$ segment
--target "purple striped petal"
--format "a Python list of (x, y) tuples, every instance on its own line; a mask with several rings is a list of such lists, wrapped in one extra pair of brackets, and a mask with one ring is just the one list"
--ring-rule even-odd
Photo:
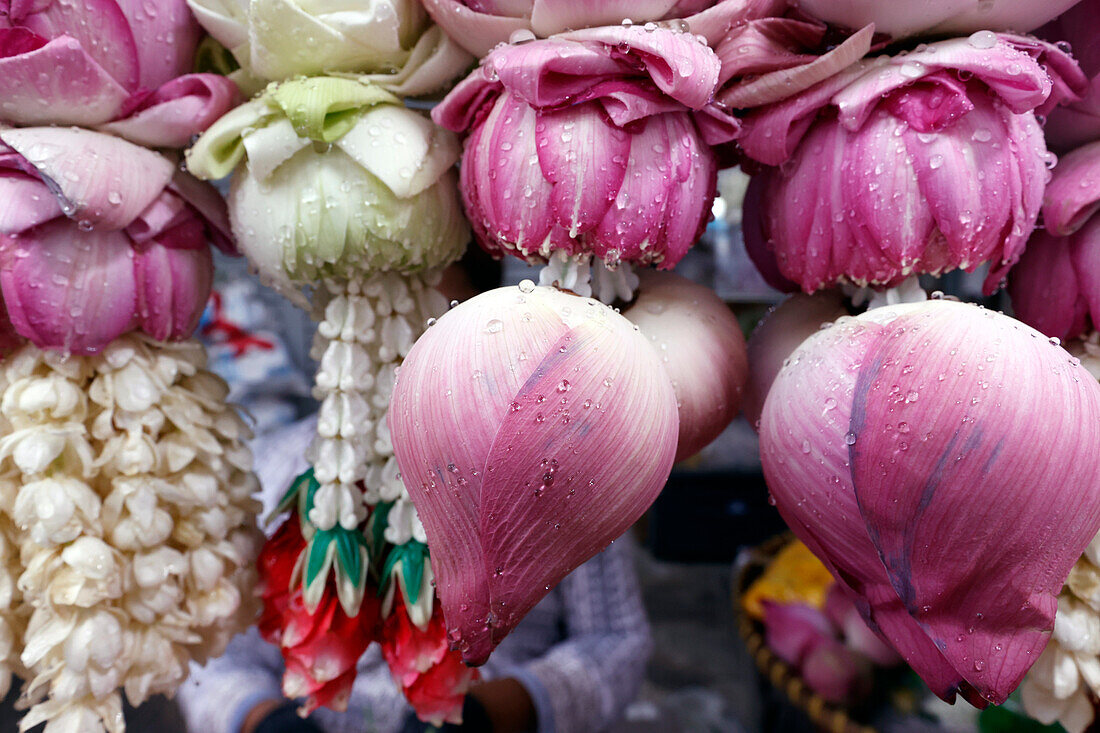
[(30, 235), (7, 238), (0, 250), (0, 285), (8, 312), (17, 332), (40, 348), (78, 354), (95, 354), (131, 327), (134, 315), (137, 293), (134, 272), (134, 254), (129, 241), (122, 232), (104, 230), (80, 231), (72, 222), (63, 219), (40, 226)]
[[(999, 705), (1014, 690), (1049, 639), (1060, 590), (1070, 569), (1100, 527), (1100, 504), (1097, 500), (1100, 456), (1093, 447), (1100, 418), (1100, 387), (1066, 352), (1012, 319), (965, 304), (936, 301), (903, 310), (865, 354), (853, 395), (848, 438), (852, 477), (860, 511), (898, 597), (963, 678), (985, 699)], [(918, 351), (934, 358), (911, 358)]]
[(1073, 254), (1076, 238), (1053, 236), (1040, 230), (1033, 234), (1022, 257), (1010, 273), (1008, 288), (1015, 316), (1025, 323), (1049, 336), (1067, 340), (1082, 334), (1088, 327), (1090, 311), (1088, 302), (1081, 292)]

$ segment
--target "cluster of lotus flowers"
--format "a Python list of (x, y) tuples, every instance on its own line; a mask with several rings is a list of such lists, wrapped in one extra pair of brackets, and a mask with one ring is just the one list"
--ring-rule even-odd
[[(3, 415), (13, 426), (0, 443), (7, 493), (0, 494), (0, 649), (7, 669), (29, 677), (25, 728), (43, 719), (56, 729), (120, 728), (118, 686), (135, 701), (179, 682), (187, 660), (213, 653), (248, 617), (247, 571), (253, 554), (245, 434), (190, 345), (166, 345), (190, 336), (210, 291), (212, 245), (246, 255), (263, 280), (316, 315), (320, 414), (308, 472), (288, 487), (281, 508), (293, 510), (260, 554), (261, 631), (287, 659), (284, 692), (313, 706), (346, 704), (359, 655), (375, 639), (420, 717), (435, 723), (460, 719), (462, 696), (496, 645), (557, 582), (624, 532), (658, 496), (674, 463), (708, 445), (742, 408), (758, 428), (765, 475), (779, 512), (827, 568), (877, 640), (906, 660), (943, 699), (1000, 704), (1028, 676), (1026, 703), (1036, 716), (1079, 730), (1091, 720), (1080, 701), (1097, 692), (1096, 657), (1074, 632), (1092, 612), (1084, 582), (1062, 586), (1100, 527), (1100, 339), (1094, 324), (1100, 276), (1089, 248), (1100, 240), (1100, 0), (896, 0), (386, 0), (331, 5), (284, 0), (182, 0), (141, 5), (113, 0), (0, 0), (0, 287), (3, 297)], [(759, 326), (747, 350), (734, 315), (710, 290), (671, 273), (709, 223), (719, 169), (738, 163), (753, 176), (743, 205), (746, 249), (769, 283), (796, 294)], [(472, 238), (490, 253), (544, 265), (539, 281), (491, 291), (451, 308), (431, 289)], [(1017, 319), (923, 293), (911, 278), (985, 267), (989, 293), (1007, 282)], [(446, 92), (428, 118), (404, 100)], [(193, 177), (232, 178), (227, 199)], [(69, 382), (49, 398), (23, 380)]]

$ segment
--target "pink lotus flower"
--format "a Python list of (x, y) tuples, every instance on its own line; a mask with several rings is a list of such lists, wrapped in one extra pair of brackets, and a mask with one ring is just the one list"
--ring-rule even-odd
[(934, 300), (871, 310), (855, 318), (844, 318), (805, 341), (777, 376), (765, 404), (760, 430), (762, 463), (769, 487), (783, 518), (832, 573), (870, 625), (902, 655), (938, 696), (951, 701), (958, 690), (974, 704), (1002, 703), (1045, 647), (1053, 626), (1058, 594), (1071, 567), (1100, 527), (1100, 454), (1095, 449), (1100, 423), (1100, 385), (1068, 354), (1036, 331), (1001, 314), (956, 302)]
[(547, 40), (499, 47), (433, 111), (433, 119), (446, 128), (468, 133), (461, 168), (461, 186), (467, 212), (479, 243), (492, 254), (512, 253), (537, 263), (557, 252), (594, 255), (613, 265), (619, 261), (650, 263), (669, 269), (680, 260), (704, 229), (715, 193), (717, 164), (710, 146), (733, 139), (737, 122), (712, 102), (721, 69), (716, 54), (692, 35), (661, 29), (615, 26), (566, 33)]
[(878, 31), (898, 38), (915, 35), (961, 35), (984, 30), (1025, 32), (1033, 30), (1073, 5), (1079, 0), (1051, 0), (1047, 2), (1022, 2), (1018, 0), (923, 0), (916, 2), (909, 0), (793, 0), (793, 5), (808, 14), (834, 24), (854, 29), (873, 23)]
[(301, 711), (305, 716), (322, 705), (339, 711), (345, 710), (356, 674), (358, 660), (379, 634), (381, 604), (374, 589), (367, 589), (357, 616), (349, 617), (340, 606), (334, 583), (331, 579), (319, 604), (313, 613), (307, 610), (299, 577), (305, 546), (297, 513), (293, 512), (264, 545), (257, 562), (260, 575), (258, 588), (264, 603), (263, 613), (257, 625), (264, 639), (280, 647), (286, 666), (283, 681), (283, 693), (290, 698), (307, 697)]
[(1068, 42), (1072, 48), (1072, 52), (1089, 80), (1089, 88), (1082, 99), (1051, 111), (1044, 129), (1047, 141), (1052, 149), (1061, 152), (1100, 138), (1100, 45), (1096, 41), (1100, 28), (1100, 0), (1082, 0), (1056, 19), (1037, 31), (1038, 35), (1051, 41)]
[(608, 545), (642, 515), (666, 483), (676, 450), (678, 422), (675, 392), (649, 342), (626, 319), (600, 303), (547, 288), (537, 288), (528, 281), (517, 288), (501, 288), (475, 297), (443, 315), (412, 348), (401, 368), (391, 403), (389, 425), (399, 469), (425, 528), (437, 590), (452, 640), (468, 664), (482, 664), (496, 645), (543, 596), (567, 574)]
[(682, 20), (691, 33), (704, 35), (711, 42), (718, 40), (728, 29), (748, 19), (772, 15), (783, 6), (783, 0), (589, 0), (585, 3), (574, 0), (423, 0), (423, 4), (435, 21), (454, 39), (477, 57), (484, 57), (497, 45), (508, 41), (517, 33), (545, 37), (565, 31), (597, 26), (619, 25), (628, 20), (636, 25), (673, 19)]
[(746, 419), (754, 426), (758, 425), (768, 393), (775, 378), (786, 361), (800, 344), (819, 330), (825, 324), (830, 323), (847, 314), (843, 296), (837, 291), (823, 291), (811, 295), (795, 294), (770, 310), (753, 331), (747, 345), (749, 379), (746, 387), (743, 407)]
[(1096, 329), (1100, 319), (1100, 141), (1071, 152), (1060, 160), (1045, 194), (1044, 214), (1045, 230), (1037, 230), (1032, 237), (1022, 258), (1010, 273), (1008, 289), (1017, 318), (1048, 335), (1067, 340)]
[(748, 366), (744, 338), (737, 320), (728, 306), (709, 289), (672, 273), (642, 271), (641, 286), (635, 302), (622, 315), (637, 325), (655, 348), (676, 393), (680, 427), (676, 460), (681, 460), (697, 453), (715, 439), (729, 424), (740, 409), (742, 392), (748, 377)]
[(213, 74), (190, 74), (200, 31), (184, 0), (159, 0), (155, 4), (109, 0), (1, 0), (0, 15), (0, 120), (17, 125), (57, 124), (96, 127), (150, 147), (182, 147), (235, 104), (237, 91), (233, 82)]
[(789, 100), (749, 113), (739, 143), (749, 157), (773, 167), (754, 177), (745, 201), (746, 245), (761, 271), (777, 288), (810, 292), (840, 282), (889, 286), (915, 273), (938, 273), (957, 268), (972, 270), (987, 260), (993, 264), (985, 287), (994, 290), (1021, 253), (1039, 213), (1049, 157), (1033, 111), (1045, 113), (1051, 105), (1083, 88), (1084, 78), (1070, 57), (1056, 48), (1023, 38), (983, 32), (968, 38), (936, 43), (904, 55), (869, 59)]
[(170, 159), (109, 135), (73, 128), (0, 129), (0, 289), (15, 331), (41, 348), (81, 354), (97, 353), (116, 337), (131, 330), (141, 330), (159, 340), (182, 339), (192, 334), (209, 295), (213, 272), (208, 241), (230, 251), (226, 206), (215, 190), (179, 171)]
[(421, 720), (440, 728), (445, 723), (461, 724), (464, 699), (471, 683), (480, 677), (478, 670), (465, 666), (458, 651), (450, 649), (444, 617), (439, 602), (434, 603), (432, 616), (425, 628), (421, 629), (412, 622), (403, 601), (399, 600), (383, 624), (380, 642), (383, 655), (395, 680)]

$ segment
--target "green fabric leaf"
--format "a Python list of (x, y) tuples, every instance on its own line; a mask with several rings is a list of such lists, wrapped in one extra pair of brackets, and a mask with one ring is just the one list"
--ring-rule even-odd
[(309, 547), (306, 565), (305, 586), (312, 586), (319, 575), (327, 571), (330, 560), (330, 546), (334, 539), (334, 533), (330, 530), (317, 532), (311, 542)]
[(401, 547), (407, 548), (406, 558), (402, 565), (405, 587), (408, 598), (407, 599), (410, 604), (415, 604), (419, 598), (424, 572), (424, 565), (428, 555), (426, 545), (414, 540)]
[(363, 568), (362, 555), (359, 549), (366, 544), (365, 540), (357, 530), (346, 530), (338, 525), (331, 530), (336, 532), (336, 547), (337, 551), (336, 558), (343, 573), (355, 588), (359, 588)]
[(399, 99), (378, 87), (361, 83), (355, 80), (332, 77), (314, 77), (283, 82), (267, 94), (283, 111), (300, 136), (324, 143), (336, 142), (355, 125), (364, 111), (378, 104), (401, 104)]
[(312, 467), (305, 472), (301, 474), (292, 481), (290, 486), (281, 498), (272, 513), (272, 515), (279, 514), (287, 510), (298, 496), (302, 488), (310, 482), (316, 484)]
[(372, 551), (379, 556), (385, 543), (384, 532), (388, 524), (388, 515), (393, 505), (393, 502), (380, 502), (374, 508), (370, 516), (368, 537)]

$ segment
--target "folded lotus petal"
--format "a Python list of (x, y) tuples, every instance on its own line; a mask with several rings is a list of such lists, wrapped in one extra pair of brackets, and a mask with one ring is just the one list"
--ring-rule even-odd
[(410, 52), (408, 60), (396, 73), (379, 73), (365, 74), (360, 77), (363, 81), (381, 86), (400, 97), (425, 95), (447, 87), (458, 75), (472, 66), (476, 59), (438, 26), (433, 25), (424, 32)]
[[(243, 138), (244, 130), (257, 130), (270, 125), (275, 114), (265, 99), (255, 99), (231, 110), (207, 130), (186, 153), (187, 169), (198, 178), (206, 180), (215, 180), (227, 177), (245, 157), (246, 150)], [(266, 173), (270, 173), (275, 167), (299, 148), (295, 148), (278, 159), (273, 165), (265, 166)]]
[[(691, 109), (700, 109), (711, 101), (721, 68), (720, 61), (713, 51), (690, 35), (663, 29), (647, 30), (641, 27), (620, 25), (579, 30), (561, 34), (552, 39), (502, 47), (489, 54), (485, 62), (499, 74), (501, 84), (535, 107), (554, 106), (581, 95), (581, 102), (590, 97), (582, 94), (594, 77), (621, 76), (648, 78), (666, 95)], [(606, 49), (616, 49), (614, 57)]]
[(236, 105), (238, 91), (235, 84), (226, 78), (212, 74), (190, 74), (172, 79), (147, 98), (126, 118), (101, 125), (98, 129), (111, 133), (143, 146), (179, 148), (185, 147), (193, 137), (206, 129)]
[(724, 88), (716, 98), (730, 107), (745, 109), (775, 103), (799, 93), (837, 74), (863, 58), (870, 51), (874, 30), (873, 26), (866, 26), (823, 55), (817, 56), (796, 52), (784, 36), (793, 36), (799, 46), (812, 47), (820, 42), (825, 28), (812, 24), (785, 18), (768, 18), (735, 27), (716, 49), (722, 63), (722, 84), (733, 78), (753, 74), (757, 76)]
[(847, 314), (843, 297), (839, 292), (830, 290), (811, 295), (795, 294), (771, 309), (755, 328), (747, 344), (748, 381), (744, 391), (743, 407), (745, 416), (754, 429), (758, 427), (765, 401), (777, 374), (791, 355), (800, 344), (827, 324)]
[(912, 35), (963, 34), (985, 30), (1025, 32), (1037, 28), (1073, 5), (1078, 0), (1055, 0), (1049, 3), (1018, 2), (1014, 0), (929, 0), (916, 4), (902, 0), (799, 0), (798, 6), (803, 12), (833, 24), (855, 29), (873, 22), (879, 31), (898, 38)]
[(74, 236), (72, 222), (60, 220), (45, 224), (34, 231), (33, 236), (9, 239), (0, 255), (4, 264), (0, 271), (0, 284), (11, 321), (18, 333), (40, 348), (80, 354), (96, 353), (129, 328), (134, 317), (136, 294), (133, 255), (130, 243), (124, 234), (116, 231), (94, 230)]
[(32, 228), (61, 215), (56, 200), (50, 193), (41, 180), (21, 172), (5, 170), (0, 166), (0, 234), (15, 235)]
[(153, 241), (138, 252), (134, 259), (134, 274), (137, 290), (137, 312), (144, 332), (160, 341), (177, 340), (190, 336), (197, 326), (210, 294), (213, 277), (213, 263), (209, 248), (185, 249), (170, 248)]
[(901, 656), (867, 625), (849, 596), (842, 587), (834, 585), (828, 591), (823, 612), (840, 632), (847, 647), (872, 661), (877, 665), (885, 667), (896, 666), (902, 662)]
[[(503, 288), (476, 297), (445, 314), (415, 345), (401, 368), (389, 417), (394, 452), (433, 549), (432, 566), (451, 637), (468, 663), (482, 664), (496, 645), (553, 585), (627, 529), (657, 496), (673, 463), (678, 425), (674, 392), (652, 348), (630, 323), (601, 304), (546, 288)], [(437, 366), (446, 353), (447, 369)], [(646, 414), (644, 425), (635, 416)]]
[[(1048, 641), (1059, 593), (1067, 573), (1100, 527), (1100, 504), (1093, 493), (1100, 466), (1090, 433), (1100, 416), (1100, 389), (1082, 368), (1040, 334), (1004, 316), (960, 303), (936, 301), (897, 309), (897, 318), (883, 325), (886, 333), (866, 351), (854, 391), (848, 441), (855, 495), (865, 524), (901, 601), (960, 674), (986, 699), (999, 705), (1015, 688)], [(917, 349), (942, 356), (913, 360)], [(1037, 410), (1032, 419), (1020, 420), (1021, 410)], [(974, 535), (975, 526), (991, 528), (988, 534)], [(1059, 526), (1057, 534), (1042, 528)]]
[(1061, 236), (1072, 234), (1100, 211), (1100, 141), (1079, 148), (1060, 158), (1045, 195), (1043, 213), (1045, 228), (1052, 234)]
[(130, 96), (130, 92), (116, 81), (75, 39), (66, 36), (48, 41), (33, 35), (42, 45), (35, 48), (19, 47), (30, 33), (22, 28), (0, 28), (0, 119), (20, 125), (30, 125), (57, 122), (64, 124), (95, 125), (105, 122), (116, 116)]
[(763, 603), (765, 635), (768, 648), (784, 661), (796, 668), (800, 667), (810, 652), (826, 639), (834, 640), (837, 630), (821, 610), (800, 603), (776, 603), (765, 599)]
[(748, 376), (748, 364), (744, 338), (737, 320), (728, 306), (709, 289), (672, 273), (643, 271), (638, 296), (632, 306), (622, 314), (639, 328), (655, 348), (676, 393), (679, 418), (679, 433), (676, 461), (692, 456), (714, 440), (729, 424), (740, 410), (742, 393)]
[(153, 6), (139, 0), (116, 0), (128, 23), (135, 40), (139, 73), (138, 86), (145, 89), (155, 89), (181, 74), (191, 70), (197, 45), (201, 36), (201, 30), (191, 13), (185, 0), (162, 0)]
[(884, 316), (879, 308), (858, 319), (841, 318), (836, 324), (810, 337), (796, 350), (774, 380), (765, 403), (759, 429), (762, 463), (767, 483), (778, 510), (795, 534), (821, 559), (873, 629), (877, 629), (940, 698), (952, 699), (963, 680), (900, 602), (860, 514), (849, 466), (847, 438), (853, 410), (851, 396), (868, 350), (884, 337), (885, 329), (876, 321)]
[(228, 213), (224, 198), (213, 186), (199, 181), (184, 171), (177, 171), (168, 189), (184, 200), (194, 211), (207, 227), (207, 232), (212, 243), (227, 254), (234, 255), (238, 254), (232, 237)]
[(0, 130), (0, 139), (30, 163), (55, 197), (62, 211), (70, 218), (103, 228), (116, 229), (124, 227), (153, 202), (172, 178), (175, 169), (171, 161), (156, 153), (109, 135), (73, 128), (26, 128)]
[(41, 3), (17, 21), (19, 25), (46, 39), (69, 37), (121, 86), (130, 91), (136, 91), (141, 84), (140, 57), (136, 40), (128, 18), (116, 0), (75, 0), (68, 2), (54, 1)]
[(187, 0), (192, 13), (204, 30), (226, 48), (232, 51), (249, 43), (248, 12), (251, 0)]
[(620, 25), (625, 18), (636, 22), (642, 22), (667, 18), (681, 18), (704, 9), (713, 4), (713, 0), (599, 0), (595, 2), (579, 4), (570, 0), (534, 0), (530, 13), (532, 30), (541, 38), (568, 30), (586, 27)]
[(454, 39), (477, 58), (483, 58), (500, 43), (507, 42), (515, 31), (530, 29), (530, 22), (528, 18), (492, 14), (492, 12), (481, 12), (470, 8), (461, 0), (422, 0), (424, 7), (436, 22)]

